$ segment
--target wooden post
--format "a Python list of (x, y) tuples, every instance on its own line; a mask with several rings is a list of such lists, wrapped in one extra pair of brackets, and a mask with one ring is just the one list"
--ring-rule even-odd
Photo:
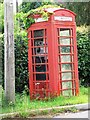
[(6, 100), (9, 102), (13, 102), (14, 104), (15, 100), (15, 60), (14, 56), (15, 58), (14, 53), (14, 25), (13, 10), (13, 0), (4, 0), (4, 69), (5, 75), (4, 73), (5, 79), (4, 77), (5, 81), (5, 94)]
[(16, 12), (18, 12), (18, 0), (16, 0)]

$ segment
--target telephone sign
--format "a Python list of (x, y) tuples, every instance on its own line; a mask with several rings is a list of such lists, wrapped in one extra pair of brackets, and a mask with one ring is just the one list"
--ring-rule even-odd
[(55, 16), (54, 19), (54, 20), (65, 21), (72, 21), (72, 17), (59, 16)]

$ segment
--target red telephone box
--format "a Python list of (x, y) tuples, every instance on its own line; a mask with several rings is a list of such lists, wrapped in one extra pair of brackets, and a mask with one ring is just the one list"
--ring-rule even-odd
[(28, 57), (29, 77), (30, 97), (31, 98), (42, 98), (62, 95), (66, 96), (77, 95), (79, 94), (79, 90), (78, 71), (78, 65), (77, 52), (76, 33), (75, 13), (67, 9), (61, 8), (47, 8), (49, 9), (45, 9), (45, 11), (52, 11), (55, 13), (51, 15), (49, 19), (45, 21), (40, 15), (38, 15), (34, 16), (35, 22), (35, 23), (31, 25), (28, 29), (28, 42), (29, 40), (28, 48), (29, 46), (28, 53)]

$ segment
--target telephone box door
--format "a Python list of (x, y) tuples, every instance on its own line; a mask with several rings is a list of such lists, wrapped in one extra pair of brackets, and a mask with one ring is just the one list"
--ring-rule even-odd
[(45, 29), (41, 29), (35, 30), (36, 29), (30, 31), (31, 37), (30, 36), (31, 40), (30, 39), (31, 46), (30, 44), (31, 48), (31, 52), (30, 57), (31, 55), (32, 61), (30, 63), (32, 69), (30, 73), (31, 73), (30, 84), (31, 87), (30, 88), (31, 98), (44, 98), (46, 95), (47, 97), (47, 95), (49, 91), (49, 73), (48, 58), (48, 49), (47, 34), (47, 30)]
[(76, 35), (75, 37), (76, 32), (74, 28), (72, 27), (65, 26), (65, 27), (56, 28), (57, 34), (58, 50), (58, 69), (59, 69), (58, 73), (59, 77), (60, 93), (63, 95), (68, 96), (75, 95), (76, 93), (76, 81), (78, 78), (78, 71), (76, 67), (77, 66), (76, 63), (77, 65), (76, 50)]

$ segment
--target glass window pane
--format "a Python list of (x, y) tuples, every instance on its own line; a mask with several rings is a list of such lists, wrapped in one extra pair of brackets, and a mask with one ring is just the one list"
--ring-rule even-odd
[(36, 80), (46, 80), (46, 74), (36, 74)]
[(36, 39), (38, 40), (34, 40), (34, 46), (43, 46), (43, 39)]
[(72, 88), (72, 82), (62, 82), (62, 89), (68, 89)]
[(43, 37), (44, 33), (44, 30), (34, 30), (34, 37)]
[(72, 80), (72, 73), (70, 72), (66, 73), (62, 73), (62, 80)]
[(71, 56), (69, 55), (65, 55), (61, 56), (61, 62), (71, 62)]
[(36, 65), (36, 66), (35, 69), (36, 67), (36, 72), (46, 72), (46, 65)]
[(44, 56), (40, 57), (42, 56), (36, 56), (35, 59), (35, 63), (45, 63), (46, 59), (46, 57)]
[(62, 36), (70, 36), (70, 29), (66, 29), (62, 28), (64, 29), (60, 29), (60, 31), (59, 35)]
[(70, 38), (60, 38), (60, 44), (63, 45), (70, 45)]
[(72, 96), (72, 90), (64, 90), (66, 91), (62, 91), (63, 96)]
[(42, 54), (43, 54), (47, 51), (45, 51), (45, 47), (36, 47), (38, 48), (34, 48), (34, 51), (35, 55)]
[(71, 70), (72, 68), (72, 64), (62, 64), (61, 69), (63, 71), (67, 70)]
[(70, 47), (61, 47), (61, 53), (70, 53)]

